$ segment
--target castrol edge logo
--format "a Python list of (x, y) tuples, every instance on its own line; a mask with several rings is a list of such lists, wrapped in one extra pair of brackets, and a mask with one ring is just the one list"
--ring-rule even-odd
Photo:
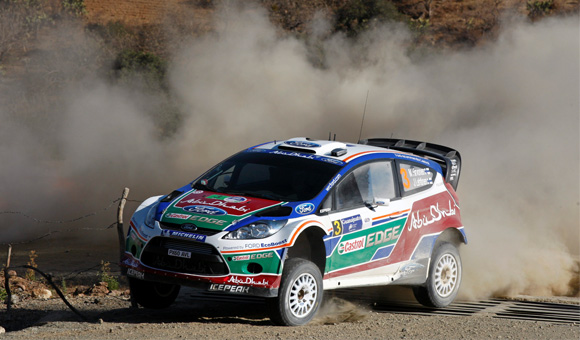
[(341, 255), (356, 251), (362, 249), (364, 249), (366, 244), (366, 236), (362, 236), (360, 237), (346, 241), (340, 243), (338, 247), (338, 254)]

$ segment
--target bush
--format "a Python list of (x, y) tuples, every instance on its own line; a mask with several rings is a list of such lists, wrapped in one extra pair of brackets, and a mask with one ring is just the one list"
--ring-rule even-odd
[[(35, 268), (37, 268), (37, 265), (35, 261), (38, 256), (34, 250), (31, 250), (29, 254), (29, 260), (27, 263), (28, 266)], [(27, 269), (25, 276), (25, 278), (31, 281), (35, 281), (36, 279), (35, 271), (32, 269)]]
[(84, 3), (84, 0), (62, 0), (62, 5), (64, 10), (68, 13), (74, 16), (84, 16), (86, 13), (86, 7)]
[(373, 27), (376, 23), (390, 20), (399, 21), (403, 21), (403, 15), (399, 13), (397, 9), (391, 1), (381, 0), (356, 0), (349, 1), (337, 10), (337, 17), (336, 26), (337, 30), (344, 31), (350, 36), (356, 35)]
[(118, 54), (113, 66), (117, 79), (121, 81), (127, 81), (135, 77), (143, 77), (148, 86), (154, 89), (163, 84), (167, 66), (165, 61), (161, 58), (151, 53), (133, 50), (125, 50)]
[(554, 8), (554, 4), (552, 0), (546, 1), (529, 1), (525, 4), (528, 11), (528, 16), (533, 20), (544, 16), (549, 15)]
[(110, 274), (110, 266), (109, 262), (107, 262), (101, 261), (101, 270), (99, 278), (101, 282), (106, 282), (109, 290), (118, 290), (120, 286), (118, 281), (115, 277)]

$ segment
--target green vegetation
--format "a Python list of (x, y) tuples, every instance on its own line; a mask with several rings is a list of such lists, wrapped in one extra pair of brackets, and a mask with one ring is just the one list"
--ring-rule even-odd
[(4, 288), (0, 288), (0, 301), (5, 301), (5, 300), (7, 297), (7, 293), (5, 289)]
[(82, 16), (86, 15), (86, 7), (84, 3), (84, 0), (62, 0), (62, 5), (64, 10), (70, 14), (76, 16)]
[(554, 8), (554, 4), (552, 0), (545, 1), (529, 1), (525, 4), (528, 11), (528, 16), (533, 20), (544, 16), (549, 15)]
[(383, 0), (356, 0), (347, 2), (339, 8), (336, 13), (336, 29), (346, 32), (350, 36), (355, 36), (373, 27), (378, 23), (388, 21), (404, 21), (405, 17), (400, 13), (391, 1)]
[(162, 83), (165, 76), (167, 66), (165, 61), (157, 55), (148, 52), (133, 50), (124, 50), (118, 54), (113, 66), (117, 79), (122, 81), (135, 76), (138, 75), (142, 76), (149, 86), (155, 87), (155, 85)]
[(107, 286), (109, 290), (118, 290), (120, 286), (119, 281), (115, 277), (111, 275), (110, 270), (110, 264), (109, 262), (101, 261), (101, 271), (99, 277), (100, 281), (102, 282), (106, 282), (108, 286)]
[(68, 292), (67, 288), (66, 281), (63, 277), (61, 280), (61, 290), (64, 295), (66, 295)]
[[(27, 263), (28, 266), (35, 268), (37, 268), (36, 259), (38, 256), (35, 250), (31, 250), (29, 254), (29, 260)], [(31, 281), (35, 281), (36, 279), (35, 271), (32, 269), (27, 269), (27, 270), (25, 274), (25, 278)]]

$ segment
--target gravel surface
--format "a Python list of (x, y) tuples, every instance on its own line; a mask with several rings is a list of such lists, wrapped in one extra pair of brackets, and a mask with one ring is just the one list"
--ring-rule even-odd
[[(126, 296), (72, 297), (68, 300), (87, 317), (89, 321), (82, 321), (59, 299), (31, 299), (15, 304), (9, 314), (4, 304), (0, 318), (0, 326), (6, 329), (6, 334), (0, 334), (1, 339), (207, 339), (394, 339), (580, 339), (580, 320), (575, 324), (559, 324), (537, 321), (525, 321), (494, 318), (492, 313), (483, 312), (465, 316), (403, 314), (374, 311), (369, 303), (359, 300), (348, 301), (338, 298), (329, 298), (313, 322), (303, 327), (280, 327), (272, 325), (264, 312), (262, 301), (248, 299), (230, 303), (213, 300), (201, 301), (184, 288), (177, 301), (172, 307), (164, 310), (133, 309)], [(578, 299), (570, 299), (565, 303), (578, 304)]]

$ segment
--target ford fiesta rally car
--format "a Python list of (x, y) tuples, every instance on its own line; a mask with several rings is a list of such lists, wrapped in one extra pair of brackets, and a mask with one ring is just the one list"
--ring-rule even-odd
[(324, 290), (342, 288), (396, 284), (412, 286), (417, 301), (427, 306), (444, 307), (451, 303), (458, 292), (462, 271), (458, 247), (466, 241), (456, 192), (461, 164), (460, 153), (447, 147), (423, 142), (388, 139), (368, 139), (355, 144), (295, 138), (289, 140), (269, 142), (241, 151), (220, 163), (191, 183), (166, 195), (149, 198), (140, 205), (132, 217), (121, 265), (129, 280), (133, 301), (147, 308), (163, 308), (173, 303), (182, 284), (213, 292), (265, 297), (272, 321), (282, 325), (303, 325), (311, 320), (319, 308)]

